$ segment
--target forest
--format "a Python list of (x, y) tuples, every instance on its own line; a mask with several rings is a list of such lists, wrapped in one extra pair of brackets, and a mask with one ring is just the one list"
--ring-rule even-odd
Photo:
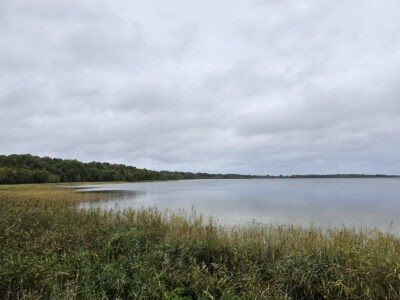
[(75, 182), (97, 182), (120, 181), (134, 182), (137, 181), (162, 180), (203, 179), (240, 179), (263, 178), (285, 178), (289, 179), (304, 178), (365, 178), (388, 177), (400, 177), (395, 175), (383, 175), (377, 174), (373, 175), (357, 174), (336, 174), (322, 175), (318, 174), (300, 175), (264, 175), (216, 174), (187, 172), (169, 171), (157, 171), (137, 168), (133, 166), (129, 166), (122, 164), (113, 164), (102, 162), (91, 162), (87, 163), (81, 162), (75, 159), (65, 159), (35, 156), (28, 154), (14, 154), (10, 155), (0, 155), (0, 184), (44, 183)]
[(128, 166), (121, 164), (113, 164), (101, 162), (94, 162), (86, 163), (76, 160), (34, 156), (29, 154), (14, 154), (10, 155), (0, 155), (0, 184), (33, 183), (84, 182), (115, 181), (126, 181), (130, 182), (152, 180), (167, 180), (221, 178), (253, 178), (258, 176), (231, 174), (214, 174), (185, 172), (155, 171)]

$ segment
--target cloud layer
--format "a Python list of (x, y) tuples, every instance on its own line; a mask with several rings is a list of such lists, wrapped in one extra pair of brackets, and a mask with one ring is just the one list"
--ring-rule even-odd
[(339, 1), (200, 1), (58, 0), (2, 0), (0, 4), (0, 153), (28, 153), (88, 161), (97, 160), (129, 164), (153, 169), (264, 174), (320, 173), (400, 173), (400, 21), (398, 17), (400, 2), (395, 0)]

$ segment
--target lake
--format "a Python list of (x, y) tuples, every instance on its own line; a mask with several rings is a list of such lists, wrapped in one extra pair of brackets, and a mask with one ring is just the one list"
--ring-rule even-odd
[(288, 223), (307, 226), (311, 224), (324, 228), (346, 226), (355, 226), (376, 227), (385, 231), (400, 232), (400, 179), (394, 178), (331, 179), (223, 179), (146, 182), (81, 186), (80, 192), (103, 192), (105, 196), (101, 201), (80, 203), (82, 208), (100, 207), (104, 209), (145, 208), (154, 207), (171, 212), (179, 212), (183, 210), (190, 215), (192, 210), (207, 217), (212, 216), (221, 224), (247, 224), (254, 221), (269, 224), (284, 224)]

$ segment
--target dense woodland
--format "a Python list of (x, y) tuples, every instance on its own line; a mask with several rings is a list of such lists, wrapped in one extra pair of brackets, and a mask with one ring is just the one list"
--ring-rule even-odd
[(85, 163), (75, 160), (33, 156), (29, 154), (19, 155), (14, 154), (8, 156), (0, 155), (0, 184), (29, 183), (47, 183), (70, 182), (87, 182), (110, 181), (127, 181), (164, 180), (193, 179), (220, 178), (251, 178), (256, 176), (229, 174), (215, 174), (182, 172), (155, 171), (128, 166), (121, 164), (115, 164), (96, 162)]
[(33, 156), (29, 154), (20, 155), (15, 154), (11, 155), (0, 155), (0, 184), (33, 183), (83, 182), (114, 181), (125, 181), (166, 180), (192, 179), (243, 178), (340, 178), (363, 177), (396, 177), (385, 175), (343, 174), (325, 175), (309, 175), (273, 176), (267, 175), (263, 176), (259, 176), (232, 174), (214, 174), (185, 172), (155, 171), (128, 166), (121, 164), (115, 164), (96, 162), (85, 163), (75, 160)]

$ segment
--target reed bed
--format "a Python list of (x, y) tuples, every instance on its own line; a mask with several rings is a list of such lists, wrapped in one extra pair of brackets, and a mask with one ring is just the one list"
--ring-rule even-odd
[(78, 193), (69, 189), (60, 189), (53, 185), (0, 185), (0, 298), (7, 299), (254, 299), (400, 299), (400, 241), (398, 236), (377, 230), (337, 228), (325, 231), (314, 227), (304, 228), (292, 225), (280, 226), (255, 224), (245, 227), (220, 227), (212, 220), (195, 215), (167, 214), (156, 209), (114, 211), (90, 210), (79, 209), (77, 202), (98, 199), (102, 194)]

